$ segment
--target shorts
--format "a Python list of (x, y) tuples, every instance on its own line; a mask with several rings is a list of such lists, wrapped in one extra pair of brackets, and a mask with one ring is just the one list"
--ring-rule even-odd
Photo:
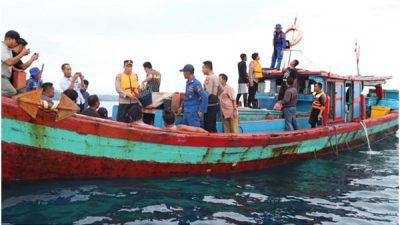
[(239, 83), (238, 88), (238, 94), (247, 94), (248, 92), (248, 87), (247, 83)]

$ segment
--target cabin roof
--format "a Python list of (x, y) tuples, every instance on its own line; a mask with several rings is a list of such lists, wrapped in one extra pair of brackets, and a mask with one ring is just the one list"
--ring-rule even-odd
[[(318, 76), (327, 79), (337, 79), (341, 80), (360, 81), (384, 81), (388, 80), (392, 78), (392, 76), (376, 76), (372, 75), (364, 76), (345, 76), (323, 71), (315, 71), (301, 70), (302, 69), (298, 70), (298, 74), (300, 77), (309, 76)], [(280, 71), (267, 71), (267, 75), (265, 75), (266, 78), (270, 78), (275, 79), (281, 78), (284, 74)]]

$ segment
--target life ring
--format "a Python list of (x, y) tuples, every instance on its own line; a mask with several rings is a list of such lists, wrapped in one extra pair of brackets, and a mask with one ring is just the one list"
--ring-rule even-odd
[(285, 33), (286, 37), (289, 32), (294, 32), (296, 31), (297, 33), (297, 37), (296, 35), (292, 41), (289, 41), (289, 46), (291, 47), (297, 44), (302, 40), (303, 36), (303, 31), (298, 28), (300, 27), (295, 26), (291, 26), (293, 27), (288, 28)]

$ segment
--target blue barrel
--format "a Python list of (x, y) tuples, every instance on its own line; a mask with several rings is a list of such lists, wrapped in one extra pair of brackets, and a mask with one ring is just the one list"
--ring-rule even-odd
[(113, 105), (112, 110), (112, 120), (116, 121), (117, 119), (118, 109), (118, 105)]

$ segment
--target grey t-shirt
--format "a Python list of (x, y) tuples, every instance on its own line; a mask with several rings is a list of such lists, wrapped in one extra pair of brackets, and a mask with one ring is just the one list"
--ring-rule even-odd
[(152, 78), (151, 80), (147, 82), (146, 86), (150, 88), (152, 92), (159, 92), (161, 80), (161, 74), (157, 71), (153, 69), (147, 74), (147, 77), (151, 76)]
[(13, 58), (12, 54), (12, 50), (7, 47), (8, 46), (3, 43), (5, 42), (2, 42), (1, 60), (2, 64), (1, 71), (2, 76), (7, 76), (5, 77), (10, 78), (11, 76), (11, 68), (13, 67), (8, 66), (5, 62), (7, 59), (12, 58)]

